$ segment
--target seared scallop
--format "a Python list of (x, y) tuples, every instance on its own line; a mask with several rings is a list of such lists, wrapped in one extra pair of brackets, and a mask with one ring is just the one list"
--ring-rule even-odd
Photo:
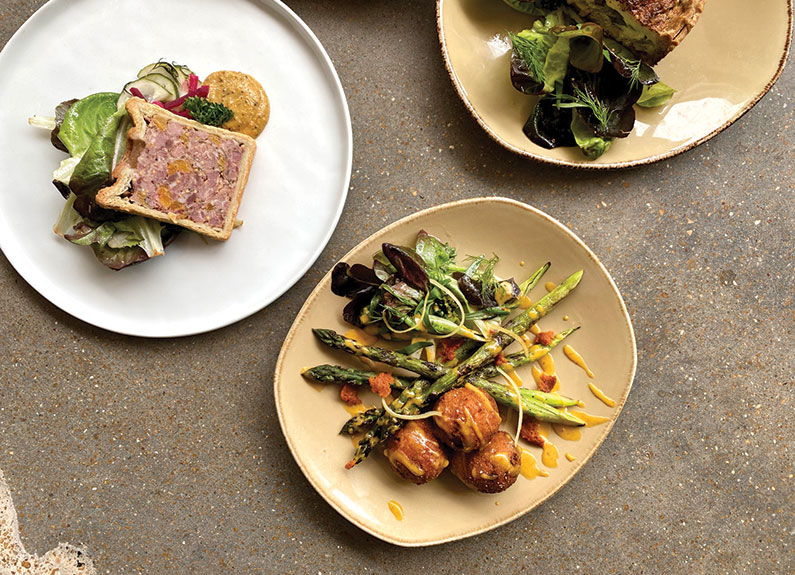
[(402, 428), (395, 434), (386, 440), (385, 453), (392, 469), (401, 477), (415, 484), (423, 484), (434, 479), (439, 476), (449, 463), (446, 451), (435, 436), (431, 423), (427, 420), (415, 420), (406, 422)]
[(442, 442), (454, 449), (467, 452), (476, 450), (487, 444), (499, 428), (501, 418), (495, 400), (487, 393), (467, 383), (464, 387), (454, 389), (442, 395), (433, 408), (440, 413), (434, 416), (433, 420), (437, 428), (437, 435)]
[(520, 472), (521, 462), (521, 453), (510, 435), (503, 431), (497, 431), (489, 443), (477, 451), (466, 453), (458, 451), (452, 454), (450, 467), (453, 474), (470, 487), (484, 493), (496, 493), (504, 491), (515, 482)]

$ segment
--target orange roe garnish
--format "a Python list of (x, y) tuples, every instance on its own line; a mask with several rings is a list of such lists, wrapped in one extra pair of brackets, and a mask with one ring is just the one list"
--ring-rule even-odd
[(340, 396), (343, 401), (349, 405), (357, 405), (362, 403), (358, 396), (358, 389), (353, 385), (349, 383), (345, 383), (342, 387), (340, 391)]
[(390, 374), (385, 372), (381, 372), (376, 375), (369, 378), (368, 380), (372, 391), (381, 397), (388, 397), (391, 391), (391, 386), (395, 381), (394, 377)]
[(443, 362), (452, 361), (455, 357), (455, 352), (464, 342), (463, 338), (445, 338), (437, 341), (437, 359)]
[(553, 375), (542, 373), (539, 379), (538, 386), (539, 389), (544, 392), (551, 392), (557, 382), (557, 376)]

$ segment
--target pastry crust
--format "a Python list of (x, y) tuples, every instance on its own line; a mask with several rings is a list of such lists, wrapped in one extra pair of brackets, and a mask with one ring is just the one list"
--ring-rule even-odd
[[(114, 169), (112, 175), (115, 180), (114, 184), (97, 192), (96, 201), (100, 206), (177, 225), (217, 240), (225, 240), (230, 237), (256, 149), (256, 142), (249, 136), (202, 124), (175, 114), (156, 105), (151, 104), (140, 98), (130, 98), (125, 104), (134, 126), (127, 131), (127, 148), (124, 156)], [(213, 225), (187, 217), (184, 207), (186, 203), (176, 204), (178, 209), (157, 208), (145, 205), (133, 192), (134, 180), (138, 174), (138, 160), (147, 147), (147, 130), (165, 130), (170, 123), (175, 123), (189, 130), (208, 135), (210, 140), (220, 148), (225, 141), (232, 141), (241, 147), (242, 154), (236, 166), (237, 172), (233, 189), (221, 223)], [(181, 160), (180, 171), (193, 171), (199, 173), (197, 168), (183, 160)], [(169, 178), (161, 178), (160, 186), (168, 192)], [(161, 154), (171, 154), (170, 148), (156, 151)]]
[[(648, 64), (655, 64), (678, 45), (695, 25), (702, 11), (706, 0), (566, 0), (582, 17), (601, 25), (609, 35), (619, 41), (638, 55)], [(635, 39), (628, 36), (619, 25), (619, 20), (622, 16), (625, 23), (633, 21), (645, 32), (643, 39)]]

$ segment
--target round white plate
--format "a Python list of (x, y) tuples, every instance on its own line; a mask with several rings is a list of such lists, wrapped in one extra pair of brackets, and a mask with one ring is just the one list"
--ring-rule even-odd
[[(350, 118), (343, 90), (329, 57), (308, 27), (278, 0), (187, 0), (116, 2), (101, 0), (53, 0), (36, 12), (17, 32), (0, 54), (0, 206), (0, 249), (26, 281), (52, 303), (83, 321), (119, 333), (150, 337), (170, 337), (201, 333), (233, 323), (267, 306), (296, 282), (317, 258), (334, 230), (346, 198), (352, 163), (352, 140)], [(52, 230), (64, 201), (51, 182), (51, 172), (66, 155), (50, 146), (48, 132), (27, 125), (29, 115), (52, 115), (58, 102), (102, 91), (118, 91), (146, 64), (162, 59), (187, 65), (201, 77), (223, 68), (251, 73), (264, 86), (271, 103), (270, 123), (257, 139), (257, 152), (238, 216), (244, 223), (227, 242), (206, 241), (186, 232), (165, 250), (167, 254), (113, 273), (98, 262), (90, 249), (76, 246), (55, 235)]]

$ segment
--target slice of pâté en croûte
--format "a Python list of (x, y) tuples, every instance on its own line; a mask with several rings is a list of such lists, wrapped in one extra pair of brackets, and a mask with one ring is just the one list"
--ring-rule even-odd
[(255, 141), (249, 136), (202, 124), (175, 114), (139, 98), (131, 98), (125, 104), (133, 124), (127, 134), (127, 151), (112, 173), (116, 183), (97, 192), (96, 200), (100, 206), (150, 218), (184, 227), (214, 239), (225, 240), (230, 237), (256, 149)]

